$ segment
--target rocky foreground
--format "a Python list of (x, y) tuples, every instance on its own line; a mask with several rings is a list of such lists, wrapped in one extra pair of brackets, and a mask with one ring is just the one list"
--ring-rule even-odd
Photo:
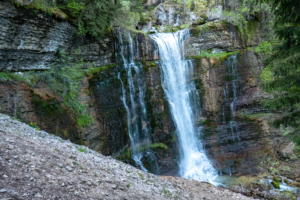
[(128, 199), (209, 199), (213, 200), (238, 199), (252, 199), (250, 198), (223, 188), (219, 188), (206, 183), (172, 177), (160, 177), (140, 170), (109, 157), (104, 156), (83, 146), (76, 145), (68, 141), (65, 141), (60, 138), (38, 130), (18, 121), (12, 119), (8, 116), (4, 115), (0, 115), (0, 200), (17, 199)]

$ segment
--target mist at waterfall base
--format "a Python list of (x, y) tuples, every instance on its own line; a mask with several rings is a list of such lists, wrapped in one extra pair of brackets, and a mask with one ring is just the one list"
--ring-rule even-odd
[(180, 170), (180, 176), (185, 178), (211, 182), (213, 183), (217, 177), (217, 172), (212, 165), (205, 153), (202, 146), (201, 141), (197, 135), (197, 134), (201, 134), (201, 127), (197, 130), (195, 124), (197, 116), (200, 112), (192, 112), (196, 109), (200, 109), (194, 106), (196, 102), (198, 94), (196, 89), (194, 83), (189, 80), (189, 76), (192, 72), (192, 65), (189, 65), (189, 61), (184, 59), (183, 52), (184, 41), (189, 35), (189, 30), (182, 30), (175, 33), (159, 33), (151, 35), (150, 36), (156, 43), (158, 45), (161, 62), (158, 62), (161, 70), (162, 85), (169, 104), (172, 116), (177, 128), (176, 132), (178, 136), (180, 148), (180, 160), (179, 164)]

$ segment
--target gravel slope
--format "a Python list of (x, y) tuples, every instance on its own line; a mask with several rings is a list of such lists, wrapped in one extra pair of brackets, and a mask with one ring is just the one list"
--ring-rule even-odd
[(76, 145), (70, 142), (42, 131), (39, 131), (23, 123), (12, 119), (8, 116), (0, 114), (0, 200), (17, 199), (108, 199), (210, 199), (214, 200), (221, 199), (252, 199), (222, 188), (218, 188), (209, 184), (192, 180), (172, 177), (160, 177), (140, 170), (109, 157), (104, 156), (83, 146)]

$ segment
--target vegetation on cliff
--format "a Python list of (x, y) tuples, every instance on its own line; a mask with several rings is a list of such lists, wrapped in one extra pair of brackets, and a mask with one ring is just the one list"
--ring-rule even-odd
[(267, 26), (264, 27), (270, 27), (270, 23), (271, 24), (273, 19), (273, 15), (271, 13), (271, 7), (269, 3), (263, 2), (260, 4), (256, 4), (256, 0), (230, 0), (232, 1), (228, 1), (227, 6), (226, 6), (224, 11), (223, 12), (223, 19), (232, 24), (238, 27), (239, 31), (241, 35), (246, 36), (248, 40), (252, 38), (251, 37), (256, 28), (257, 24), (257, 22), (261, 22), (265, 25)]
[(18, 6), (23, 6), (27, 9), (31, 9), (35, 12), (39, 10), (46, 13), (50, 15), (54, 14), (57, 17), (70, 20), (73, 24), (77, 26), (79, 34), (84, 35), (89, 34), (97, 39), (103, 38), (107, 32), (108, 28), (109, 28), (117, 10), (121, 8), (120, 0), (60, 0), (56, 1), (50, 0), (33, 0), (29, 2), (21, 0), (11, 0), (12, 3)]
[[(274, 99), (265, 101), (264, 104), (267, 108), (283, 111), (283, 117), (275, 121), (274, 124), (278, 127), (281, 125), (294, 127), (294, 131), (286, 131), (285, 134), (289, 136), (298, 145), (300, 145), (300, 81), (299, 77), (300, 73), (300, 1), (288, 0), (284, 1), (280, 0), (274, 0), (272, 6), (272, 12), (275, 14), (274, 29), (278, 39), (279, 39), (279, 43), (275, 44), (267, 49), (271, 48), (271, 51), (268, 51), (269, 55), (265, 62), (269, 65), (264, 70), (261, 77), (264, 82), (263, 87), (265, 90), (274, 94)], [(266, 0), (265, 2), (271, 2)]]
[(80, 90), (80, 82), (83, 78), (85, 74), (80, 68), (87, 64), (82, 61), (78, 62), (72, 62), (72, 58), (66, 55), (66, 53), (58, 51), (57, 59), (51, 64), (50, 70), (46, 72), (42, 75), (42, 79), (49, 85), (51, 89), (61, 96), (63, 99), (63, 104), (71, 108), (74, 113), (74, 117), (79, 127), (86, 127), (90, 125), (94, 121), (93, 117), (88, 114), (85, 106), (78, 101), (77, 100), (77, 95)]
[(22, 6), (27, 9), (30, 9), (35, 12), (40, 11), (57, 17), (63, 19), (68, 19), (71, 23), (77, 27), (77, 33), (84, 36), (88, 34), (95, 38), (99, 40), (107, 35), (113, 26), (118, 26), (125, 27), (131, 29), (135, 29), (135, 25), (137, 21), (144, 21), (146, 20), (141, 13), (145, 10), (142, 4), (145, 0), (60, 0), (56, 1), (48, 0), (35, 0), (28, 2), (24, 0), (9, 0), (17, 6)]

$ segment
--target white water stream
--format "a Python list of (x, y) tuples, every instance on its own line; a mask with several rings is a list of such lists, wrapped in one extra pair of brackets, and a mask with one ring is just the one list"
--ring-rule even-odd
[[(144, 166), (141, 160), (144, 156), (144, 153), (148, 157), (153, 157), (152, 152), (149, 152), (150, 138), (149, 131), (147, 125), (145, 125), (147, 120), (147, 111), (145, 106), (144, 97), (144, 90), (142, 87), (142, 82), (140, 78), (141, 72), (141, 66), (140, 66), (134, 62), (134, 56), (133, 43), (132, 39), (130, 35), (128, 35), (128, 44), (123, 41), (120, 31), (118, 36), (119, 40), (119, 46), (116, 45), (116, 49), (119, 49), (119, 54), (121, 58), (123, 66), (125, 70), (129, 88), (129, 102), (127, 103), (127, 99), (125, 87), (119, 73), (117, 78), (121, 81), (122, 87), (122, 96), (121, 98), (127, 113), (128, 130), (130, 138), (132, 159), (135, 161), (136, 165), (140, 167), (143, 171), (148, 171)], [(135, 71), (135, 76), (132, 75)], [(145, 149), (142, 152), (141, 148)], [(136, 109), (139, 108), (140, 112)]]
[[(131, 153), (131, 157), (134, 161), (136, 165), (144, 171), (148, 171), (142, 162), (146, 160), (149, 164), (152, 171), (159, 174), (159, 169), (157, 163), (157, 159), (153, 153), (150, 148), (150, 135), (148, 126), (147, 111), (144, 99), (145, 99), (145, 94), (144, 81), (142, 78), (142, 67), (139, 63), (134, 61), (134, 55), (133, 40), (129, 34), (125, 37), (121, 35), (121, 32), (118, 32), (117, 38), (119, 39), (119, 42), (115, 44), (115, 48), (118, 49), (116, 57), (119, 55), (121, 63), (120, 62), (120, 67), (125, 70), (126, 79), (128, 83), (128, 87), (124, 84), (121, 77), (119, 71), (118, 78), (121, 82), (122, 90), (122, 94), (121, 99), (123, 103), (126, 110), (127, 116), (127, 123), (128, 131), (130, 139)], [(128, 41), (123, 41), (123, 37), (127, 40)], [(137, 52), (135, 53), (139, 54), (138, 49), (136, 48)]]
[(192, 69), (188, 67), (188, 61), (184, 59), (183, 52), (184, 41), (189, 35), (188, 29), (174, 33), (158, 33), (149, 36), (155, 40), (159, 48), (160, 59), (162, 60), (159, 64), (161, 69), (162, 77), (162, 86), (166, 95), (171, 110), (172, 116), (177, 128), (177, 133), (179, 140), (181, 157), (180, 162), (180, 175), (185, 178), (213, 182), (217, 177), (217, 172), (212, 165), (205, 153), (202, 146), (201, 141), (197, 136), (197, 133), (195, 125), (196, 120), (193, 111), (191, 99), (193, 91), (193, 87), (190, 87), (188, 77)]

